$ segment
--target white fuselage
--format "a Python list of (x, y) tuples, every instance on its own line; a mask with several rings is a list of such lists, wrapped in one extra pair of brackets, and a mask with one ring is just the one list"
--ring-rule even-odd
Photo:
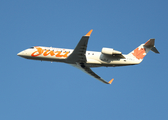
[(78, 68), (84, 72), (106, 84), (111, 84), (114, 79), (112, 79), (108, 82), (99, 76), (90, 69), (90, 67), (99, 67), (103, 66), (108, 67), (122, 66), (133, 65), (139, 64), (150, 50), (154, 51), (155, 53), (159, 53), (157, 49), (154, 47), (154, 43), (155, 39), (150, 39), (144, 44), (142, 44), (134, 50), (128, 54), (126, 55), (123, 54), (119, 51), (115, 50), (111, 48), (102, 48), (101, 52), (90, 51), (86, 51), (88, 42), (88, 40), (92, 32), (92, 30), (90, 30), (86, 35), (81, 38), (74, 50), (72, 49), (55, 48), (51, 47), (45, 47), (37, 46), (29, 48), (17, 54), (19, 56), (29, 59), (45, 61), (58, 62), (62, 62), (70, 64), (75, 67)]
[[(54, 48), (52, 48), (54, 47), (43, 47), (35, 46), (37, 47), (32, 47), (20, 52), (16, 55), (29, 59), (45, 61), (59, 62), (63, 62), (71, 64), (67, 61), (66, 60), (69, 55), (73, 52), (73, 49)], [(132, 65), (139, 64), (141, 61), (128, 55), (122, 55), (126, 58), (117, 58), (115, 55), (115, 57), (112, 55), (107, 55), (103, 54), (100, 52), (90, 51), (86, 51), (85, 55), (86, 57), (86, 65), (89, 67), (99, 67), (103, 66), (110, 67), (121, 66)]]

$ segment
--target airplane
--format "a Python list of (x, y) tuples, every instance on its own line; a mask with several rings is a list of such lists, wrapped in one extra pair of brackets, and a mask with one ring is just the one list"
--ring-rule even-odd
[(77, 45), (74, 50), (72, 49), (57, 48), (49, 47), (37, 46), (31, 47), (18, 53), (17, 55), (24, 58), (28, 59), (46, 61), (57, 62), (61, 62), (69, 64), (79, 69), (97, 79), (106, 84), (110, 84), (112, 83), (114, 79), (112, 79), (108, 82), (106, 81), (91, 70), (91, 67), (102, 67), (100, 66), (109, 67), (125, 66), (132, 65), (136, 65), (142, 62), (143, 59), (150, 50), (156, 53), (159, 53), (154, 44), (155, 43), (155, 39), (149, 39), (146, 43), (142, 44), (134, 50), (131, 52), (127, 54), (122, 54), (122, 52), (112, 49), (114, 48), (109, 48), (103, 47), (101, 51), (102, 52), (90, 51), (86, 51), (89, 38), (93, 30), (91, 29), (86, 35), (82, 36), (82, 37)]

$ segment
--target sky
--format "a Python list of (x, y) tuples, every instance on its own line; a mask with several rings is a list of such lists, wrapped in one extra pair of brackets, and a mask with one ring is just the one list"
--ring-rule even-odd
[[(0, 0), (0, 46), (1, 50), (0, 69), (0, 119), (3, 120), (74, 120), (123, 120), (127, 119), (132, 120), (156, 120), (160, 119), (164, 120), (168, 120), (168, 65), (167, 61), (168, 29), (168, 1), (164, 0), (102, 0), (85, 0), (83, 1), (75, 0)], [(55, 62), (54, 63), (29, 60), (16, 56), (19, 52), (33, 46), (41, 46), (74, 49), (81, 37), (92, 29), (94, 29), (89, 39), (87, 50), (94, 51), (100, 51), (104, 47), (112, 48), (126, 54), (130, 52), (140, 45), (151, 38), (155, 38), (155, 45), (161, 54), (156, 54), (150, 51), (143, 61), (140, 65), (121, 67), (107, 67), (93, 68), (92, 70), (106, 80), (115, 79), (111, 85), (104, 84), (79, 70), (67, 64)]]

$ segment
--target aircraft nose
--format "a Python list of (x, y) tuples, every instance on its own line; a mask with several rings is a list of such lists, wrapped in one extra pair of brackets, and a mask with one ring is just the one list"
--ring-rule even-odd
[(17, 54), (19, 56), (23, 56), (24, 55), (24, 51), (22, 51)]

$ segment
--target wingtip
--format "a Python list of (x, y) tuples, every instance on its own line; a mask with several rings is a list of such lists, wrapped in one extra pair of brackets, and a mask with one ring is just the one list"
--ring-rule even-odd
[(92, 28), (85, 36), (90, 36), (93, 30)]
[(111, 84), (113, 82), (114, 78), (112, 79), (107, 83)]

